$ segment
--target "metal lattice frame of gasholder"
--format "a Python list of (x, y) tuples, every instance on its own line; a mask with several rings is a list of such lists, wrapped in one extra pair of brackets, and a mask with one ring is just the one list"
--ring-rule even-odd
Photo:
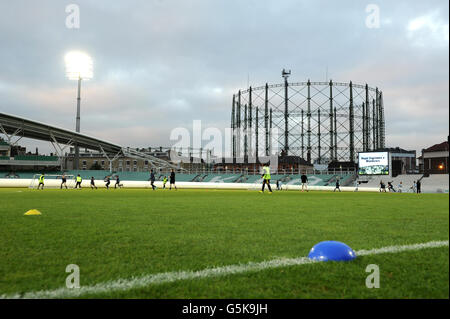
[[(232, 103), (231, 126), (233, 131), (232, 146), (233, 158), (269, 156), (274, 154), (277, 149), (285, 154), (299, 156), (310, 162), (317, 163), (328, 163), (332, 161), (356, 161), (358, 152), (371, 151), (385, 147), (385, 130), (383, 96), (381, 91), (376, 88), (351, 83), (330, 82), (304, 82), (288, 83), (287, 78), (284, 83), (261, 86), (240, 91), (233, 96)], [(271, 127), (278, 132), (275, 138), (271, 135)]]

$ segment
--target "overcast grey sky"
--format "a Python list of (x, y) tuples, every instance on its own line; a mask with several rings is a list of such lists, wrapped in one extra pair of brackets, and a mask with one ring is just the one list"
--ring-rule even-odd
[[(229, 127), (232, 93), (247, 86), (248, 77), (253, 86), (281, 82), (280, 72), (282, 68), (292, 69), (291, 81), (325, 80), (325, 70), (328, 65), (328, 77), (341, 82), (366, 83), (383, 91), (386, 121), (386, 145), (418, 150), (446, 140), (449, 130), (449, 30), (448, 1), (379, 1), (221, 0), (126, 0), (65, 1), (59, 0), (0, 0), (0, 111), (71, 129), (75, 129), (76, 97), (76, 82), (65, 79), (64, 56), (69, 50), (81, 50), (92, 56), (94, 63), (94, 78), (83, 84), (81, 132), (128, 146), (136, 147), (169, 145), (170, 131), (176, 127), (191, 127), (194, 119), (202, 120), (203, 127)], [(66, 6), (72, 3), (80, 7), (80, 29), (66, 28)], [(368, 28), (366, 6), (372, 3), (379, 6), (380, 28)]]

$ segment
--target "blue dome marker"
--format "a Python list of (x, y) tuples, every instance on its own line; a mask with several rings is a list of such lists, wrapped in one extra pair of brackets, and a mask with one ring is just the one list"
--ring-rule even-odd
[(315, 245), (311, 250), (307, 258), (317, 261), (347, 261), (352, 260), (356, 258), (356, 253), (347, 245), (341, 242), (335, 241), (324, 241)]

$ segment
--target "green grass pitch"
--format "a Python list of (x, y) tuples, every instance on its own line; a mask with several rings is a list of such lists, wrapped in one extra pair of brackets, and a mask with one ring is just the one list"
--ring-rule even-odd
[[(152, 191), (148, 189), (76, 190), (47, 189), (42, 191), (25, 189), (0, 189), (0, 295), (65, 288), (67, 264), (77, 264), (80, 268), (80, 285), (85, 286), (123, 278), (174, 271), (187, 271), (288, 257), (306, 256), (313, 245), (323, 240), (335, 240), (345, 242), (355, 250), (449, 240), (449, 194), (348, 193), (283, 191), (268, 195), (256, 191), (198, 190), (162, 190)], [(221, 277), (186, 280), (147, 286), (143, 288), (86, 295), (82, 298), (449, 298), (449, 246), (413, 251), (359, 257), (350, 262), (328, 262), (276, 268)], [(380, 269), (380, 289), (369, 289), (365, 286), (366, 268), (370, 264), (377, 264)], [(42, 216), (24, 216), (25, 211), (36, 208), (42, 212)]]

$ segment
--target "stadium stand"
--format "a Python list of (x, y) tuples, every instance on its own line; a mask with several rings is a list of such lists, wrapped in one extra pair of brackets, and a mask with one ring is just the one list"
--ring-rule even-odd
[[(91, 178), (92, 176), (96, 180), (103, 180), (107, 177), (105, 176), (109, 176), (112, 174), (108, 171), (96, 170), (67, 170), (69, 171), (65, 171), (66, 175), (72, 175), (77, 176), (79, 173), (83, 180), (87, 180)], [(61, 174), (60, 172), (56, 174)]]
[[(403, 185), (403, 192), (412, 192), (412, 186), (414, 181), (421, 180), (422, 192), (427, 193), (449, 193), (449, 174), (435, 174), (425, 177), (421, 174), (411, 174), (409, 175), (399, 175), (394, 178), (387, 176), (381, 176), (365, 177), (366, 183), (360, 183), (359, 187), (375, 190), (379, 188), (380, 179), (386, 183), (391, 181), (396, 191), (401, 180)], [(259, 184), (262, 182), (261, 175), (231, 174), (216, 174), (200, 173), (188, 174), (176, 173), (176, 182), (193, 182), (194, 184), (203, 185), (210, 183), (219, 184)], [(104, 181), (107, 175), (114, 181), (116, 175), (119, 175), (121, 181), (141, 182), (147, 182), (150, 176), (149, 172), (111, 172), (107, 170), (67, 170), (64, 174), (76, 176), (78, 173), (87, 182), (92, 176), (98, 181)], [(356, 176), (353, 174), (308, 174), (308, 186), (334, 187), (337, 178), (339, 178), (341, 186), (353, 187)], [(301, 185), (300, 175), (272, 174), (271, 184), (275, 184), (277, 180), (281, 181), (282, 185), (289, 186), (291, 185), (296, 187)], [(14, 172), (2, 171), (0, 174), (0, 179), (10, 180), (14, 179), (19, 180), (29, 180), (41, 173), (40, 171), (26, 172)], [(60, 177), (48, 175), (61, 175), (61, 172), (53, 171), (45, 171), (46, 179), (59, 179)], [(165, 175), (168, 177), (169, 173), (155, 173), (156, 181), (162, 181)]]
[[(413, 174), (409, 175), (399, 175), (394, 178), (387, 178), (382, 180), (387, 184), (388, 181), (393, 183), (394, 189), (397, 190), (398, 186), (400, 182), (401, 181), (403, 185), (403, 192), (411, 192), (413, 191), (412, 187), (415, 180), (416, 181), (421, 180), (423, 176), (422, 174)], [(379, 186), (379, 182), (378, 180), (378, 184)]]
[(245, 175), (243, 179), (239, 182), (244, 183), (262, 183), (262, 179), (261, 175), (257, 174), (259, 175)]
[(192, 182), (198, 175), (199, 174), (176, 174), (176, 181), (188, 182)]
[(194, 182), (203, 182), (204, 180), (208, 175), (206, 174), (199, 174), (191, 181)]
[[(205, 173), (199, 174), (188, 174), (176, 173), (176, 181), (191, 182), (216, 183), (261, 183), (261, 175), (225, 174), (209, 174)], [(107, 170), (67, 170), (64, 174), (76, 176), (78, 173), (84, 179), (90, 179), (92, 175), (96, 180), (102, 180), (107, 176), (114, 176), (119, 175), (121, 180), (140, 181), (148, 181), (150, 176), (149, 172), (111, 172)], [(352, 177), (354, 175), (337, 175), (317, 174), (315, 175), (308, 175), (309, 185), (323, 186), (334, 182), (336, 177), (340, 176), (341, 182)], [(274, 183), (279, 179), (283, 184), (294, 185), (301, 185), (300, 175), (272, 174), (271, 179)], [(39, 171), (33, 172), (0, 172), (0, 178), (7, 178), (10, 174), (18, 178), (26, 179), (33, 178), (33, 176), (42, 173)], [(157, 172), (155, 175), (157, 180), (162, 181), (163, 177), (169, 175), (169, 173), (162, 174)], [(61, 175), (61, 172), (52, 172), (46, 171), (45, 173), (49, 175)]]
[[(109, 171), (107, 171), (107, 175), (112, 177), (115, 178), (115, 176), (119, 176), (120, 180), (123, 181), (127, 180), (130, 181), (148, 181), (151, 175), (147, 172), (115, 172), (109, 173)], [(156, 178), (156, 173), (155, 176)]]
[(421, 185), (422, 192), (427, 193), (448, 193), (449, 191), (449, 175), (447, 174), (432, 174), (427, 177), (424, 177), (421, 181), (422, 187)]
[[(27, 179), (32, 179), (34, 175), (39, 174), (41, 173), (39, 172), (0, 172), (0, 178), (8, 178)], [(48, 172), (46, 171), (45, 173), (50, 175), (51, 174), (61, 174), (58, 172)]]
[(370, 177), (367, 183), (361, 183), (359, 187), (368, 188), (378, 187), (381, 180), (387, 185), (387, 182), (392, 182), (392, 183), (396, 191), (401, 180), (403, 186), (403, 192), (412, 192), (412, 188), (414, 181), (421, 180), (421, 188), (422, 192), (427, 193), (437, 193), (448, 192), (449, 188), (449, 174), (433, 174), (426, 177), (422, 174), (409, 174), (405, 175), (399, 175), (395, 177), (383, 176)]
[[(238, 174), (211, 174), (209, 175), (203, 179), (203, 182), (216, 183), (231, 183), (238, 182), (242, 183), (243, 181), (242, 181), (238, 181), (238, 179), (242, 178), (242, 175)], [(181, 174), (178, 174), (177, 176), (177, 180), (178, 178)], [(245, 183), (249, 183), (248, 181), (244, 181), (245, 182)]]
[(323, 182), (319, 182), (314, 185), (319, 186), (332, 186), (334, 187), (337, 180), (338, 178), (341, 186), (347, 186), (351, 184), (354, 180), (355, 176), (354, 175), (346, 174), (339, 174), (337, 175), (313, 175), (315, 176), (313, 177), (322, 178)]
[(356, 177), (355, 175), (340, 175), (340, 185), (343, 186), (352, 186), (354, 181), (355, 181)]
[(368, 178), (368, 182), (366, 183), (362, 183), (361, 182), (360, 187), (379, 187), (380, 185), (380, 181), (383, 181), (387, 186), (387, 182), (393, 182), (394, 188), (397, 188), (397, 186), (402, 180), (403, 187), (403, 191), (405, 191), (411, 187), (412, 187), (414, 181), (421, 179), (423, 175), (421, 174), (409, 174), (407, 175), (399, 175), (395, 177), (385, 176), (373, 176)]
[(58, 157), (57, 156), (53, 156), (35, 155), (16, 155), (14, 158), (14, 160), (18, 160), (37, 161), (58, 161)]
[(1, 171), (0, 174), (0, 178), (20, 178), (20, 174), (19, 176), (17, 173)]

